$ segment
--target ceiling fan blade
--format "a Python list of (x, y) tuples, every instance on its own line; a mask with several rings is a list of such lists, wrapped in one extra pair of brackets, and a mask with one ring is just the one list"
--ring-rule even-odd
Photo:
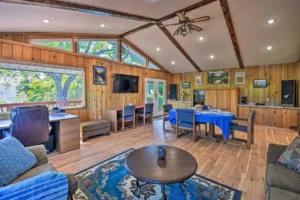
[(158, 27), (165, 27), (169, 26), (180, 25), (182, 23), (176, 23), (172, 24), (161, 25)]
[(192, 24), (188, 24), (188, 26), (189, 28), (199, 32), (203, 30), (203, 29), (197, 26)]
[(205, 16), (201, 17), (189, 20), (190, 23), (194, 23), (198, 22), (205, 21), (209, 20), (211, 18), (208, 16)]
[(180, 28), (179, 26), (173, 34), (174, 35), (179, 35), (179, 34), (181, 31), (181, 25)]

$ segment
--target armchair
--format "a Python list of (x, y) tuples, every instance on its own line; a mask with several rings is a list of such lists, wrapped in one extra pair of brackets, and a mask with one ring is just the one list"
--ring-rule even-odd
[(121, 122), (122, 126), (122, 131), (126, 130), (125, 129), (125, 123), (131, 121), (133, 122), (133, 128), (135, 128), (135, 105), (126, 105), (128, 106), (124, 106), (123, 109), (122, 115), (119, 116), (119, 121)]
[[(50, 163), (49, 165), (48, 161), (45, 147), (42, 145), (36, 145), (38, 146), (27, 147), (28, 150), (34, 154), (38, 161), (34, 167), (25, 173), (20, 176), (12, 182), (11, 181), (10, 185), (38, 175), (48, 171), (58, 172), (57, 171)], [(73, 195), (76, 191), (78, 187), (77, 182), (74, 175), (72, 174), (66, 174), (68, 179), (69, 189), (68, 199), (70, 200), (73, 199)]]
[(147, 103), (149, 104), (145, 104), (143, 111), (138, 111), (136, 115), (137, 119), (137, 122), (139, 117), (143, 118), (143, 125), (145, 125), (147, 117), (148, 118), (150, 118), (152, 123), (153, 123), (153, 110), (154, 104), (152, 103)]

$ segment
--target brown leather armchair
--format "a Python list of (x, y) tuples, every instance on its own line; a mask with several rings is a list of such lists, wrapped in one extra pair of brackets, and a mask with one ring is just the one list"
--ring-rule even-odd
[(46, 143), (49, 139), (49, 113), (48, 108), (44, 105), (33, 105), (35, 106), (30, 106), (16, 107), (12, 109), (10, 114), (11, 122), (8, 133), (4, 133), (5, 137), (12, 136), (19, 140), (25, 147), (42, 144)]

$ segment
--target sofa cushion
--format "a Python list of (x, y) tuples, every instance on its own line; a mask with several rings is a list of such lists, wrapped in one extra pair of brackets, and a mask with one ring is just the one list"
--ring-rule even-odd
[(271, 187), (266, 194), (266, 200), (299, 200), (300, 198), (300, 194), (295, 193), (288, 191), (273, 187)]
[(0, 141), (0, 187), (4, 186), (8, 184), (17, 178), (22, 174), (31, 169), (37, 162), (37, 160), (33, 153), (32, 153), (21, 144), (16, 138), (12, 137), (8, 137)]
[(57, 172), (54, 167), (50, 164), (47, 163), (47, 164), (42, 165), (31, 169), (25, 173), (20, 176), (12, 182), (9, 184), (13, 184), (33, 177), (41, 174), (45, 172), (51, 171), (53, 172)]
[(279, 159), (278, 158), (278, 163), (290, 169), (292, 169), (299, 173), (300, 173), (300, 136), (297, 136), (294, 140), (288, 147), (281, 155)]
[(267, 167), (266, 177), (267, 185), (270, 187), (276, 187), (281, 189), (291, 191), (300, 194), (300, 189), (299, 185), (300, 181), (300, 175), (293, 170), (288, 169), (285, 167), (281, 165), (272, 163), (269, 163)]
[(95, 120), (93, 121), (89, 121), (80, 123), (80, 130), (81, 132), (85, 132), (97, 130), (108, 127), (110, 127), (110, 121), (106, 120)]

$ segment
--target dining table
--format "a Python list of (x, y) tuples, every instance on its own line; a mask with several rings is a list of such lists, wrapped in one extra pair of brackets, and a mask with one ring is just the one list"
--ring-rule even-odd
[[(214, 111), (206, 111), (196, 110), (195, 108), (195, 122), (208, 123), (213, 126), (215, 125), (221, 129), (223, 138), (227, 141), (228, 141), (229, 137), (229, 129), (231, 122), (235, 117), (235, 115), (234, 114), (230, 112)], [(172, 125), (176, 125), (176, 109), (173, 109), (169, 110), (169, 120)]]

